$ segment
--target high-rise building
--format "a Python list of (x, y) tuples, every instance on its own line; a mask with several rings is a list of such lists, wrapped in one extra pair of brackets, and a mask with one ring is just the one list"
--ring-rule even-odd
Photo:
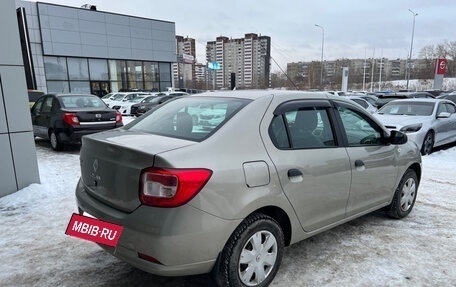
[(176, 87), (181, 88), (194, 88), (196, 79), (195, 76), (195, 64), (196, 54), (195, 39), (190, 38), (181, 36), (176, 36), (176, 47), (177, 63), (173, 63), (173, 68), (174, 82)]
[(222, 36), (216, 38), (216, 41), (207, 42), (206, 49), (206, 59), (208, 63), (217, 62), (220, 69), (208, 71), (208, 79), (212, 88), (216, 89), (227, 88), (231, 88), (231, 83), (232, 75), (234, 75), (235, 83), (236, 87), (245, 89), (256, 88), (267, 88), (269, 85), (270, 61), (270, 52), (271, 38), (267, 36), (259, 36), (253, 33), (245, 34), (245, 38), (232, 39)]

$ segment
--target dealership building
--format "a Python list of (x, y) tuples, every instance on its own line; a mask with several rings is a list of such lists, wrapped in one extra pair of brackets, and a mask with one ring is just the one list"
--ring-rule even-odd
[(103, 94), (109, 92), (136, 89), (156, 91), (165, 89), (173, 86), (172, 64), (176, 62), (175, 26), (173, 22), (163, 21), (97, 11), (96, 7), (89, 5), (77, 8), (45, 3), (14, 0), (0, 0), (0, 38), (4, 40), (0, 46), (0, 159), (0, 197), (10, 194), (31, 184), (40, 182), (36, 152), (27, 94), (27, 90), (40, 90), (46, 92), (62, 92)]
[(46, 3), (22, 1), (16, 0), (16, 6), (27, 84), (27, 88), (51, 92), (91, 93), (96, 94), (134, 89), (160, 91), (173, 86), (172, 65), (176, 60), (175, 22), (164, 21), (98, 11), (96, 6), (88, 5), (78, 8)]

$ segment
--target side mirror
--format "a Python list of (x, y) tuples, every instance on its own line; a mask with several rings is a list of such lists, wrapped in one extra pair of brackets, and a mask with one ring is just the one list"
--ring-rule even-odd
[(449, 118), (451, 115), (451, 113), (445, 112), (440, 112), (442, 113), (438, 114), (437, 118)]
[(404, 133), (399, 131), (393, 130), (392, 130), (389, 137), (389, 143), (396, 145), (400, 145), (405, 144), (408, 140), (407, 135)]

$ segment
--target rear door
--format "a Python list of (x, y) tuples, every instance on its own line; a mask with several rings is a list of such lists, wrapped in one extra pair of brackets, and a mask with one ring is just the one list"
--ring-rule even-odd
[(394, 145), (386, 145), (382, 128), (363, 112), (352, 106), (338, 101), (336, 104), (337, 119), (341, 121), (341, 126), (352, 172), (352, 179), (349, 199), (347, 205), (347, 217), (375, 207), (389, 201), (395, 188), (394, 185), (396, 181), (398, 172), (398, 155), (401, 149)]
[(296, 213), (304, 230), (311, 231), (327, 226), (344, 218), (346, 204), (349, 194), (351, 174), (350, 163), (345, 148), (341, 147), (331, 122), (332, 109), (328, 101), (314, 100), (303, 101), (303, 100), (283, 103), (274, 112), (274, 118), (269, 128), (269, 134), (275, 146), (269, 152), (278, 173), (284, 191)]

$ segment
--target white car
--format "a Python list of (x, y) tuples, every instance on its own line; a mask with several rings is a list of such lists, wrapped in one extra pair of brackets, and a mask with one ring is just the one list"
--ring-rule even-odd
[(132, 99), (127, 101), (123, 101), (119, 103), (112, 103), (112, 108), (117, 110), (123, 115), (130, 115), (131, 113), (131, 107), (135, 104), (136, 104), (140, 103), (144, 101), (148, 98), (152, 98), (156, 96), (148, 95), (138, 95), (138, 96)]
[(346, 98), (348, 98), (361, 106), (365, 109), (372, 114), (373, 113), (377, 111), (377, 108), (368, 101), (365, 99), (361, 97), (357, 96), (350, 96)]
[(397, 130), (406, 133), (408, 138), (416, 143), (420, 149), (423, 155), (430, 154), (435, 147), (451, 143), (456, 141), (456, 106), (452, 101), (441, 99), (426, 99), (413, 99), (395, 100), (388, 103), (378, 110), (374, 115), (381, 122), (390, 130)]
[(111, 108), (115, 105), (119, 105), (119, 106), (124, 102), (131, 100), (140, 95), (149, 95), (148, 93), (140, 92), (116, 92), (118, 93), (113, 93), (114, 95), (107, 99), (102, 99), (107, 105), (107, 106)]

